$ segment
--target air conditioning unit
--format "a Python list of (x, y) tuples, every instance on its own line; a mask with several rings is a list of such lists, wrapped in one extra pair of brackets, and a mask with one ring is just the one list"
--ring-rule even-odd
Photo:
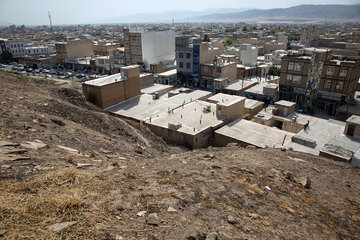
[(211, 112), (211, 105), (208, 105), (204, 107), (203, 110), (204, 113)]
[(182, 123), (178, 122), (172, 122), (168, 123), (168, 128), (172, 130), (177, 130), (182, 127)]

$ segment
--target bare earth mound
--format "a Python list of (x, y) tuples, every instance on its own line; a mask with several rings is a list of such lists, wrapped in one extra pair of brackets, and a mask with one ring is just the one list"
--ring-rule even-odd
[(7, 239), (360, 239), (360, 171), (349, 165), (322, 158), (300, 153), (268, 149), (262, 150), (232, 146), (225, 148), (211, 148), (192, 151), (169, 146), (141, 125), (113, 117), (94, 106), (85, 102), (81, 94), (73, 89), (59, 87), (42, 80), (23, 79), (1, 74), (0, 79), (0, 175), (0, 235)]

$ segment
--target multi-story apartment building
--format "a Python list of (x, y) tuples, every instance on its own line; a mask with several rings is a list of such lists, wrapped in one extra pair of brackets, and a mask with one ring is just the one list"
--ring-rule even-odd
[(45, 55), (49, 54), (49, 50), (47, 46), (27, 46), (26, 48), (25, 46), (26, 54), (26, 55), (33, 56), (41, 55)]
[(93, 44), (93, 51), (95, 55), (100, 56), (109, 56), (109, 51), (115, 49), (120, 48), (120, 43), (115, 43), (102, 41), (98, 41)]
[(216, 56), (211, 64), (211, 62), (207, 63), (200, 64), (200, 86), (204, 89), (212, 90), (216, 89), (218, 90), (222, 89), (219, 86), (219, 82), (227, 82), (227, 79), (228, 80), (232, 80), (236, 79), (237, 71), (237, 64), (234, 62), (226, 62), (222, 61), (219, 57), (219, 60)]
[(311, 46), (313, 41), (316, 40), (318, 40), (320, 36), (320, 30), (318, 26), (314, 25), (310, 25), (310, 26), (303, 27), (301, 30), (300, 43), (305, 45), (306, 46)]
[(114, 74), (114, 72), (119, 72), (120, 68), (124, 66), (125, 66), (125, 49), (124, 47), (122, 48), (116, 48), (109, 51), (110, 63), (111, 70)]
[(0, 39), (0, 44), (1, 52), (5, 51), (5, 50), (10, 52), (13, 56), (13, 58), (19, 58), (25, 55), (25, 46), (24, 42), (20, 40), (16, 40)]
[(334, 114), (337, 107), (345, 103), (353, 100), (359, 79), (360, 75), (360, 62), (352, 61), (345, 61), (336, 59), (332, 56), (331, 51), (322, 49), (308, 49), (305, 51), (299, 51), (303, 54), (296, 54), (288, 55), (282, 58), (280, 85), (280, 90), (282, 98), (291, 98), (301, 106), (307, 101), (316, 99), (318, 108), (326, 110), (330, 114)]
[(175, 44), (177, 71), (178, 79), (183, 82), (188, 82), (197, 83), (200, 78), (200, 64), (212, 62), (215, 56), (221, 53), (218, 48), (209, 48), (209, 43), (203, 43), (201, 38), (193, 38), (189, 36), (180, 36), (176, 38)]
[(93, 45), (92, 40), (88, 39), (82, 39), (80, 40), (73, 40), (66, 42), (58, 42), (55, 44), (55, 48), (57, 55), (57, 60), (58, 62), (62, 62), (66, 59), (75, 58), (80, 58), (91, 57), (94, 55), (93, 50)]
[(139, 64), (143, 65), (143, 68), (149, 70), (151, 64), (166, 63), (173, 63), (175, 56), (175, 30), (161, 31), (151, 31), (137, 30), (123, 29), (124, 35), (125, 57), (125, 65)]

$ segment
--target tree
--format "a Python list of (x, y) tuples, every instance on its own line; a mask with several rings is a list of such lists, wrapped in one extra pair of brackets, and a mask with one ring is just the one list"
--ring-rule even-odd
[(210, 39), (208, 35), (206, 34), (205, 33), (203, 40), (203, 42), (210, 42)]
[(248, 27), (244, 26), (242, 31), (245, 32), (247, 32), (247, 28)]
[(0, 61), (6, 63), (8, 63), (12, 61), (13, 60), (13, 56), (12, 53), (6, 50), (5, 51), (4, 50), (0, 56)]
[(276, 76), (280, 76), (281, 72), (281, 69), (279, 67), (275, 66), (271, 66), (269, 69), (269, 75)]
[(230, 38), (226, 38), (224, 44), (224, 46), (228, 46), (232, 45), (232, 40)]

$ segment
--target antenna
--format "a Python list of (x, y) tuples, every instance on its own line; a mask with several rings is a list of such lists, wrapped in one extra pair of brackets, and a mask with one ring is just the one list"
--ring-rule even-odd
[(48, 16), (50, 21), (50, 25), (51, 31), (53, 30), (51, 17), (50, 12), (48, 12)]

